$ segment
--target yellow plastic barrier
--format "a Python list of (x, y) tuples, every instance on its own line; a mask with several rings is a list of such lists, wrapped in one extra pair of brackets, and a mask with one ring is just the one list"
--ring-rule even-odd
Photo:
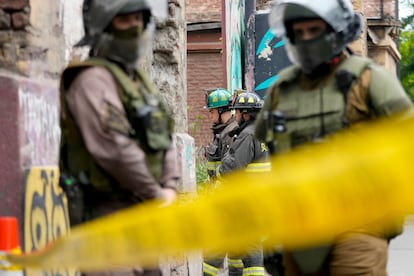
[(76, 267), (82, 270), (105, 268), (122, 265), (153, 265), (160, 255), (172, 254), (202, 248), (204, 252), (215, 251), (244, 251), (244, 245), (265, 238), (268, 245), (281, 244), (290, 247), (303, 246), (329, 240), (336, 234), (384, 217), (383, 223), (391, 223), (402, 214), (414, 211), (414, 167), (414, 118), (403, 120), (393, 119), (350, 131), (333, 137), (325, 143), (303, 147), (293, 152), (272, 159), (272, 172), (258, 176), (240, 172), (228, 176), (220, 189), (214, 195), (201, 197), (194, 202), (183, 203), (161, 209), (154, 203), (129, 209), (74, 228), (69, 235), (58, 240), (42, 251), (24, 256), (8, 256), (8, 260), (16, 264), (31, 267)]

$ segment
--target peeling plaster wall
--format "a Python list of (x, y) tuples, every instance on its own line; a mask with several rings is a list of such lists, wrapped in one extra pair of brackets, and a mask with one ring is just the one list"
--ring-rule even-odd
[(63, 31), (65, 40), (65, 44), (64, 61), (69, 62), (71, 58), (86, 57), (87, 49), (76, 50), (72, 47), (80, 40), (84, 33), (83, 29), (82, 16), (82, 6), (83, 0), (72, 0), (70, 1), (63, 1), (62, 7), (63, 19)]
[(30, 6), (31, 10), (30, 15), (30, 24), (29, 37), (30, 45), (36, 46), (37, 51), (32, 53), (29, 57), (28, 64), (28, 76), (40, 79), (58, 79), (61, 70), (65, 63), (62, 53), (65, 51), (65, 40), (63, 32), (63, 9), (62, 0), (30, 0)]

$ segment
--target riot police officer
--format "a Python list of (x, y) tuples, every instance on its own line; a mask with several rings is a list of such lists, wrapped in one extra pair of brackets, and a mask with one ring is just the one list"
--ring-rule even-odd
[[(412, 104), (396, 77), (374, 63), (369, 59), (355, 56), (347, 47), (348, 43), (358, 38), (363, 25), (361, 16), (354, 12), (350, 0), (334, 0), (330, 1), (318, 0), (309, 1), (303, 0), (280, 0), (272, 9), (269, 19), (270, 28), (277, 35), (283, 37), (288, 55), (293, 65), (280, 72), (279, 78), (268, 91), (264, 107), (258, 117), (255, 133), (260, 140), (273, 143), (276, 153), (288, 151), (305, 143), (319, 142), (329, 139), (329, 135), (364, 121), (412, 109)], [(350, 231), (339, 236), (331, 243), (301, 250), (285, 250), (284, 258), (287, 275), (386, 275), (388, 241), (401, 232), (401, 220), (397, 220), (394, 226), (385, 227), (375, 222)], [(284, 114), (285, 128), (284, 133), (275, 133), (273, 114), (276, 110), (280, 114)]]
[[(85, 0), (83, 6), (83, 18), (85, 35), (76, 46), (90, 46), (89, 58), (82, 62), (73, 62), (63, 71), (61, 79), (61, 123), (62, 131), (60, 157), (60, 167), (62, 178), (62, 185), (70, 184), (79, 188), (76, 192), (70, 194), (69, 200), (71, 223), (73, 225), (84, 222), (141, 202), (157, 199), (166, 204), (172, 203), (176, 198), (177, 181), (180, 177), (177, 167), (175, 150), (172, 145), (173, 122), (169, 108), (143, 71), (137, 68), (137, 63), (142, 52), (146, 32), (151, 29), (151, 8), (146, 0)], [(145, 270), (136, 268), (124, 269), (120, 271), (103, 271), (96, 274), (102, 275), (122, 273), (124, 275), (160, 275), (160, 269)]]

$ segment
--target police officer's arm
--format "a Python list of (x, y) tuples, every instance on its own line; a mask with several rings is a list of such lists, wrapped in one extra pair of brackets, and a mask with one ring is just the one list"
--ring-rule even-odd
[(222, 160), (222, 164), (220, 165), (219, 170), (220, 174), (224, 174), (245, 167), (253, 161), (254, 155), (254, 139), (253, 135), (249, 134), (241, 133), (234, 141), (228, 152), (225, 155)]
[(395, 76), (391, 74), (384, 68), (376, 65), (372, 65), (371, 71), (370, 94), (370, 98), (375, 111), (379, 116), (386, 115), (390, 115), (401, 111), (410, 110), (412, 113), (412, 103), (401, 85), (399, 81)]
[(66, 97), (69, 109), (80, 129), (87, 148), (99, 165), (107, 171), (110, 175), (114, 177), (121, 186), (131, 191), (131, 193), (142, 199), (163, 198), (163, 193), (161, 186), (154, 178), (150, 172), (146, 162), (145, 154), (132, 139), (108, 127), (108, 120), (117, 120), (121, 124), (129, 125), (125, 115), (125, 112), (118, 94), (114, 80), (108, 71), (99, 67), (87, 69), (80, 73), (67, 92)]
[(177, 153), (175, 148), (171, 147), (169, 150), (167, 150), (165, 155), (163, 167), (163, 173), (161, 177), (160, 183), (163, 188), (169, 188), (175, 190), (177, 190), (178, 186), (178, 181), (181, 177), (181, 175), (178, 168), (177, 159)]
[(162, 194), (164, 202), (163, 205), (166, 206), (171, 204), (176, 201), (177, 197), (178, 181), (181, 177), (181, 175), (179, 172), (177, 162), (177, 157), (176, 148), (172, 147), (166, 151), (165, 157), (164, 159), (162, 177), (161, 175), (160, 183), (162, 187)]

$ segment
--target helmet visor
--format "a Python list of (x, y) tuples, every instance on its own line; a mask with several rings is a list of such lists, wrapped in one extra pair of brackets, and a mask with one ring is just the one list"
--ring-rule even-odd
[(351, 1), (349, 0), (332, 0), (328, 1), (324, 0), (278, 0), (272, 8), (269, 18), (269, 26), (275, 35), (280, 36), (284, 35), (286, 33), (284, 25), (285, 21), (315, 18), (321, 18), (337, 32), (341, 32), (347, 29), (348, 25), (353, 21), (354, 13)]
[(276, 4), (272, 9), (270, 14), (269, 15), (269, 25), (270, 29), (275, 35), (280, 37), (284, 35), (286, 32), (284, 24), (284, 15), (286, 7), (286, 5), (282, 4)]
[(310, 9), (301, 5), (293, 3), (286, 3), (282, 2), (276, 5), (272, 10), (271, 14), (269, 16), (269, 25), (272, 32), (277, 36), (286, 36), (287, 31), (286, 26), (287, 21), (298, 21), (310, 19), (318, 19), (316, 18), (322, 19), (321, 16)]

